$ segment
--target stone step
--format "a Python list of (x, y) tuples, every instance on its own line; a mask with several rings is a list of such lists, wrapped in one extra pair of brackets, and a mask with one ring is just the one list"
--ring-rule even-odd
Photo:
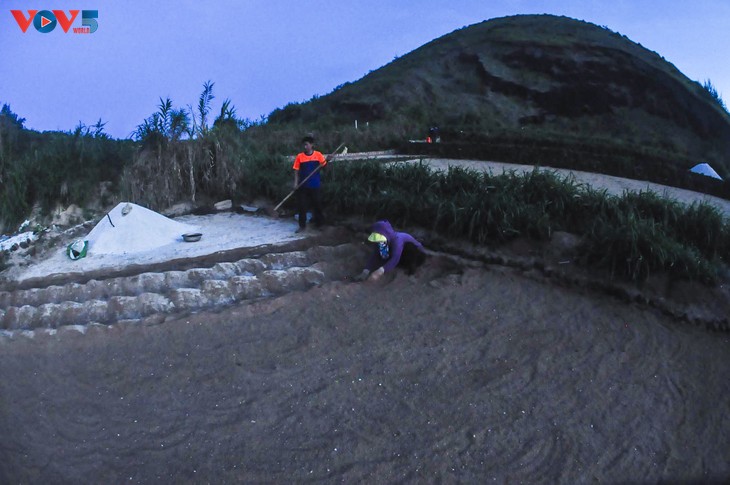
[(74, 283), (6, 292), (0, 292), (0, 310), (28, 305), (37, 306), (49, 303), (60, 303), (66, 301), (81, 303), (91, 300), (106, 299), (116, 296), (133, 296), (145, 293), (162, 293), (170, 289), (181, 288), (196, 288), (205, 280), (225, 280), (235, 276), (254, 275), (266, 270), (312, 265), (318, 261), (341, 257), (351, 253), (353, 249), (349, 243), (337, 246), (318, 246), (306, 251), (267, 254), (257, 259), (248, 258), (233, 262), (218, 263), (209, 268), (196, 268), (180, 271), (153, 272), (124, 277), (118, 277), (101, 280), (91, 280), (83, 284)]
[(66, 285), (17, 291), (5, 296), (3, 302), (19, 303), (0, 308), (0, 330), (10, 331), (60, 327), (69, 325), (110, 324), (123, 320), (137, 320), (157, 314), (168, 314), (176, 312), (188, 312), (239, 303), (306, 289), (325, 282), (344, 278), (362, 265), (361, 256), (352, 244), (330, 247), (316, 247), (307, 251), (263, 255), (260, 259), (247, 259), (229, 263), (219, 263), (210, 268), (195, 268), (184, 271), (170, 271), (162, 273), (144, 273), (128, 277), (120, 277), (102, 281), (92, 280), (84, 284), (72, 283)]

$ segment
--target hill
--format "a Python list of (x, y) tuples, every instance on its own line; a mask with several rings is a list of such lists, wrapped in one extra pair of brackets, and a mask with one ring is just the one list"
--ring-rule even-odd
[[(494, 19), (460, 29), (427, 44), (352, 83), (342, 85), (329, 94), (301, 104), (291, 104), (270, 114), (271, 125), (304, 124), (323, 130), (358, 120), (360, 125), (387, 131), (394, 141), (424, 137), (429, 126), (439, 125), (444, 143), (437, 148), (442, 155), (483, 155), (507, 161), (533, 162), (542, 156), (547, 164), (558, 160), (582, 165), (578, 168), (641, 178), (666, 170), (685, 172), (699, 162), (709, 162), (724, 179), (730, 178), (730, 115), (707, 89), (691, 80), (660, 55), (607, 28), (569, 18), (546, 15), (527, 15)], [(644, 166), (637, 174), (625, 173), (637, 166)]]

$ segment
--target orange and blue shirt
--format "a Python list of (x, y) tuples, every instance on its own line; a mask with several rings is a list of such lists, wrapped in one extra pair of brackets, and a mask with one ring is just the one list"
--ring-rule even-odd
[[(300, 182), (308, 176), (319, 166), (325, 166), (327, 162), (325, 158), (321, 152), (315, 150), (310, 156), (302, 152), (297, 155), (294, 162), (293, 169), (299, 171), (299, 178)], [(313, 188), (320, 188), (320, 173), (318, 172), (304, 184), (304, 187)]]

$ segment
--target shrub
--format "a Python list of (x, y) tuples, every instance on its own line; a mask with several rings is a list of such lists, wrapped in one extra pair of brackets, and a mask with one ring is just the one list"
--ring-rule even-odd
[(715, 101), (721, 107), (727, 112), (727, 107), (720, 94), (708, 78), (703, 84), (703, 88), (708, 92)]

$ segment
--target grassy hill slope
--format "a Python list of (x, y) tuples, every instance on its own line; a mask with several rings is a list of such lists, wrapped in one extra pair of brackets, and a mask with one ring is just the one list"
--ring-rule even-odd
[[(657, 54), (608, 29), (575, 19), (545, 15), (531, 15), (499, 18), (460, 29), (427, 44), (352, 83), (344, 84), (328, 95), (300, 104), (291, 104), (270, 114), (271, 125), (303, 124), (325, 130), (358, 120), (361, 126), (377, 127), (390, 133), (392, 142), (424, 137), (428, 126), (439, 125), (444, 143), (487, 143), (510, 140), (510, 149), (518, 159), (521, 145), (558, 145), (563, 153), (573, 151), (573, 158), (589, 157), (607, 152), (638, 154), (630, 162), (641, 163), (642, 156), (652, 161), (659, 160), (683, 172), (696, 163), (709, 162), (723, 178), (730, 178), (730, 116), (710, 93)], [(600, 166), (592, 168), (610, 173), (611, 157), (598, 156)]]

